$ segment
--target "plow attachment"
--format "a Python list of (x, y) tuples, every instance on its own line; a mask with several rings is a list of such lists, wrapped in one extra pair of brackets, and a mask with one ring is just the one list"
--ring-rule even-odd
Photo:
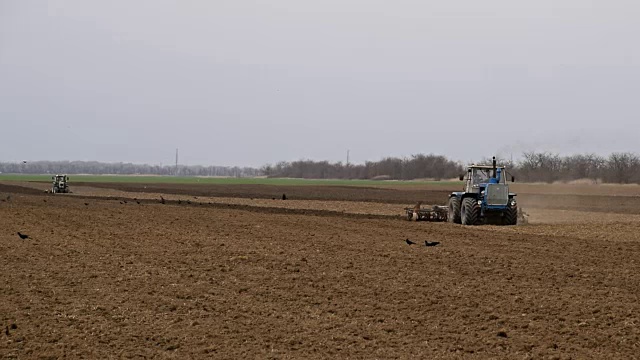
[(448, 220), (448, 206), (439, 206), (435, 205), (430, 208), (422, 208), (420, 202), (416, 206), (409, 208), (405, 208), (407, 220), (412, 221), (425, 221), (440, 222), (444, 222)]

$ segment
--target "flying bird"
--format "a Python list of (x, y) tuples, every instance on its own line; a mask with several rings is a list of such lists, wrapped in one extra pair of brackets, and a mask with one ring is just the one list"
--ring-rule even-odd
[(18, 236), (23, 240), (30, 238), (29, 235), (25, 234), (20, 233), (22, 232), (17, 232)]
[(426, 240), (425, 241), (425, 246), (429, 247), (430, 246), (436, 246), (441, 243), (439, 242), (430, 242)]
[(416, 243), (412, 241), (407, 238), (405, 241), (408, 245), (412, 245)]

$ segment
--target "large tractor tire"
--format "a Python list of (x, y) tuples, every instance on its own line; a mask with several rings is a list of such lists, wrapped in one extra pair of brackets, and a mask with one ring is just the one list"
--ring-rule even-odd
[(459, 224), (461, 224), (461, 207), (460, 200), (457, 196), (453, 196), (449, 198), (448, 211), (448, 222)]
[(463, 200), (461, 208), (461, 220), (463, 225), (478, 225), (480, 220), (480, 215), (481, 209), (477, 202), (476, 198), (468, 197)]
[(517, 223), (518, 215), (518, 210), (517, 205), (511, 205), (510, 202), (506, 210), (504, 211), (503, 216), (503, 225), (509, 225), (509, 226), (518, 224)]

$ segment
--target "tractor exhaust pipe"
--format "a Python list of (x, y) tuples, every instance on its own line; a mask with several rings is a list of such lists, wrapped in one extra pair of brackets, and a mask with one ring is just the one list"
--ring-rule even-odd
[(492, 177), (495, 178), (497, 177), (497, 167), (496, 158), (497, 157), (493, 156), (492, 161), (493, 172), (492, 173)]

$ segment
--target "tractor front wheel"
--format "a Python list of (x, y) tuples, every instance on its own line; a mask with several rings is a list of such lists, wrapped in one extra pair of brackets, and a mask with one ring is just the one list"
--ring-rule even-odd
[(503, 224), (506, 225), (515, 225), (517, 224), (518, 212), (517, 204), (511, 205), (511, 199), (507, 208), (504, 212), (503, 215)]
[(469, 197), (463, 200), (461, 210), (461, 220), (463, 225), (476, 225), (479, 223), (481, 210), (480, 206), (475, 198)]
[(461, 224), (461, 207), (459, 198), (455, 196), (453, 196), (449, 198), (448, 214), (448, 221), (452, 223)]

